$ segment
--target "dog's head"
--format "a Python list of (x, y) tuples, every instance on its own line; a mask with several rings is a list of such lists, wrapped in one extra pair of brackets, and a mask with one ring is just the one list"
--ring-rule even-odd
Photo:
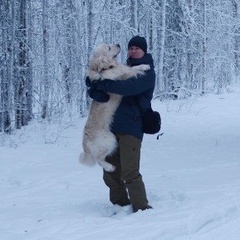
[(99, 73), (100, 73), (105, 70), (112, 68), (117, 64), (116, 59), (116, 58), (120, 51), (120, 45), (118, 44), (114, 45), (102, 44), (101, 45), (97, 47), (94, 51), (90, 60), (89, 66), (89, 70), (98, 72)]

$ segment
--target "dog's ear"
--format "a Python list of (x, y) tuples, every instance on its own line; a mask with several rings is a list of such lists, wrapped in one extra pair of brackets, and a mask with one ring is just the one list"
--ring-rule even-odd
[(104, 69), (108, 69), (112, 64), (112, 61), (108, 58), (105, 56), (99, 56), (95, 58), (92, 58), (89, 64), (89, 68), (94, 71), (100, 72)]
[(96, 57), (93, 56), (90, 61), (89, 64), (89, 69), (93, 70), (94, 71), (98, 72), (98, 69), (101, 62), (101, 57), (100, 56)]
[(108, 57), (105, 56), (101, 57), (101, 59), (99, 65), (99, 69), (97, 70), (102, 71), (104, 69), (109, 69), (110, 65), (111, 67), (112, 62)]

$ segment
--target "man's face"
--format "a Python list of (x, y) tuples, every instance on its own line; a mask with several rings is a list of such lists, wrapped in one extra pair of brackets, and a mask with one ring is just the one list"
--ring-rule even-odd
[(140, 48), (136, 46), (133, 46), (129, 48), (128, 51), (128, 55), (129, 57), (138, 59), (143, 57), (145, 55), (144, 51)]

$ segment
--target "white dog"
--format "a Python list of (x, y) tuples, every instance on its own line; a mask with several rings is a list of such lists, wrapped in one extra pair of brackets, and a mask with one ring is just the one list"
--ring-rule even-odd
[[(100, 103), (96, 101), (92, 101), (90, 110), (83, 134), (83, 140), (82, 144), (84, 152), (81, 153), (79, 159), (81, 163), (88, 165), (93, 165), (97, 163), (107, 171), (112, 172), (116, 169), (113, 165), (105, 161), (106, 156), (107, 156), (114, 152), (117, 146), (117, 142), (115, 136), (110, 130), (110, 126), (112, 122), (113, 116), (120, 103), (122, 96), (109, 93), (110, 97), (109, 101), (104, 103)], [(142, 65), (131, 67), (117, 63), (116, 58), (120, 51), (120, 45), (111, 45), (103, 44), (95, 49), (89, 63), (88, 76), (91, 81), (108, 79), (117, 80), (124, 80), (139, 75), (143, 75), (145, 71), (150, 69), (150, 65)]]

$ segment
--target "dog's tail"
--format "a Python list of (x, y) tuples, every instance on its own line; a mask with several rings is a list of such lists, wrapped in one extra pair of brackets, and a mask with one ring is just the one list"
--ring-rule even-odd
[(82, 152), (79, 157), (79, 161), (80, 163), (85, 165), (92, 166), (96, 164), (96, 162), (91, 154), (88, 154), (84, 152)]

